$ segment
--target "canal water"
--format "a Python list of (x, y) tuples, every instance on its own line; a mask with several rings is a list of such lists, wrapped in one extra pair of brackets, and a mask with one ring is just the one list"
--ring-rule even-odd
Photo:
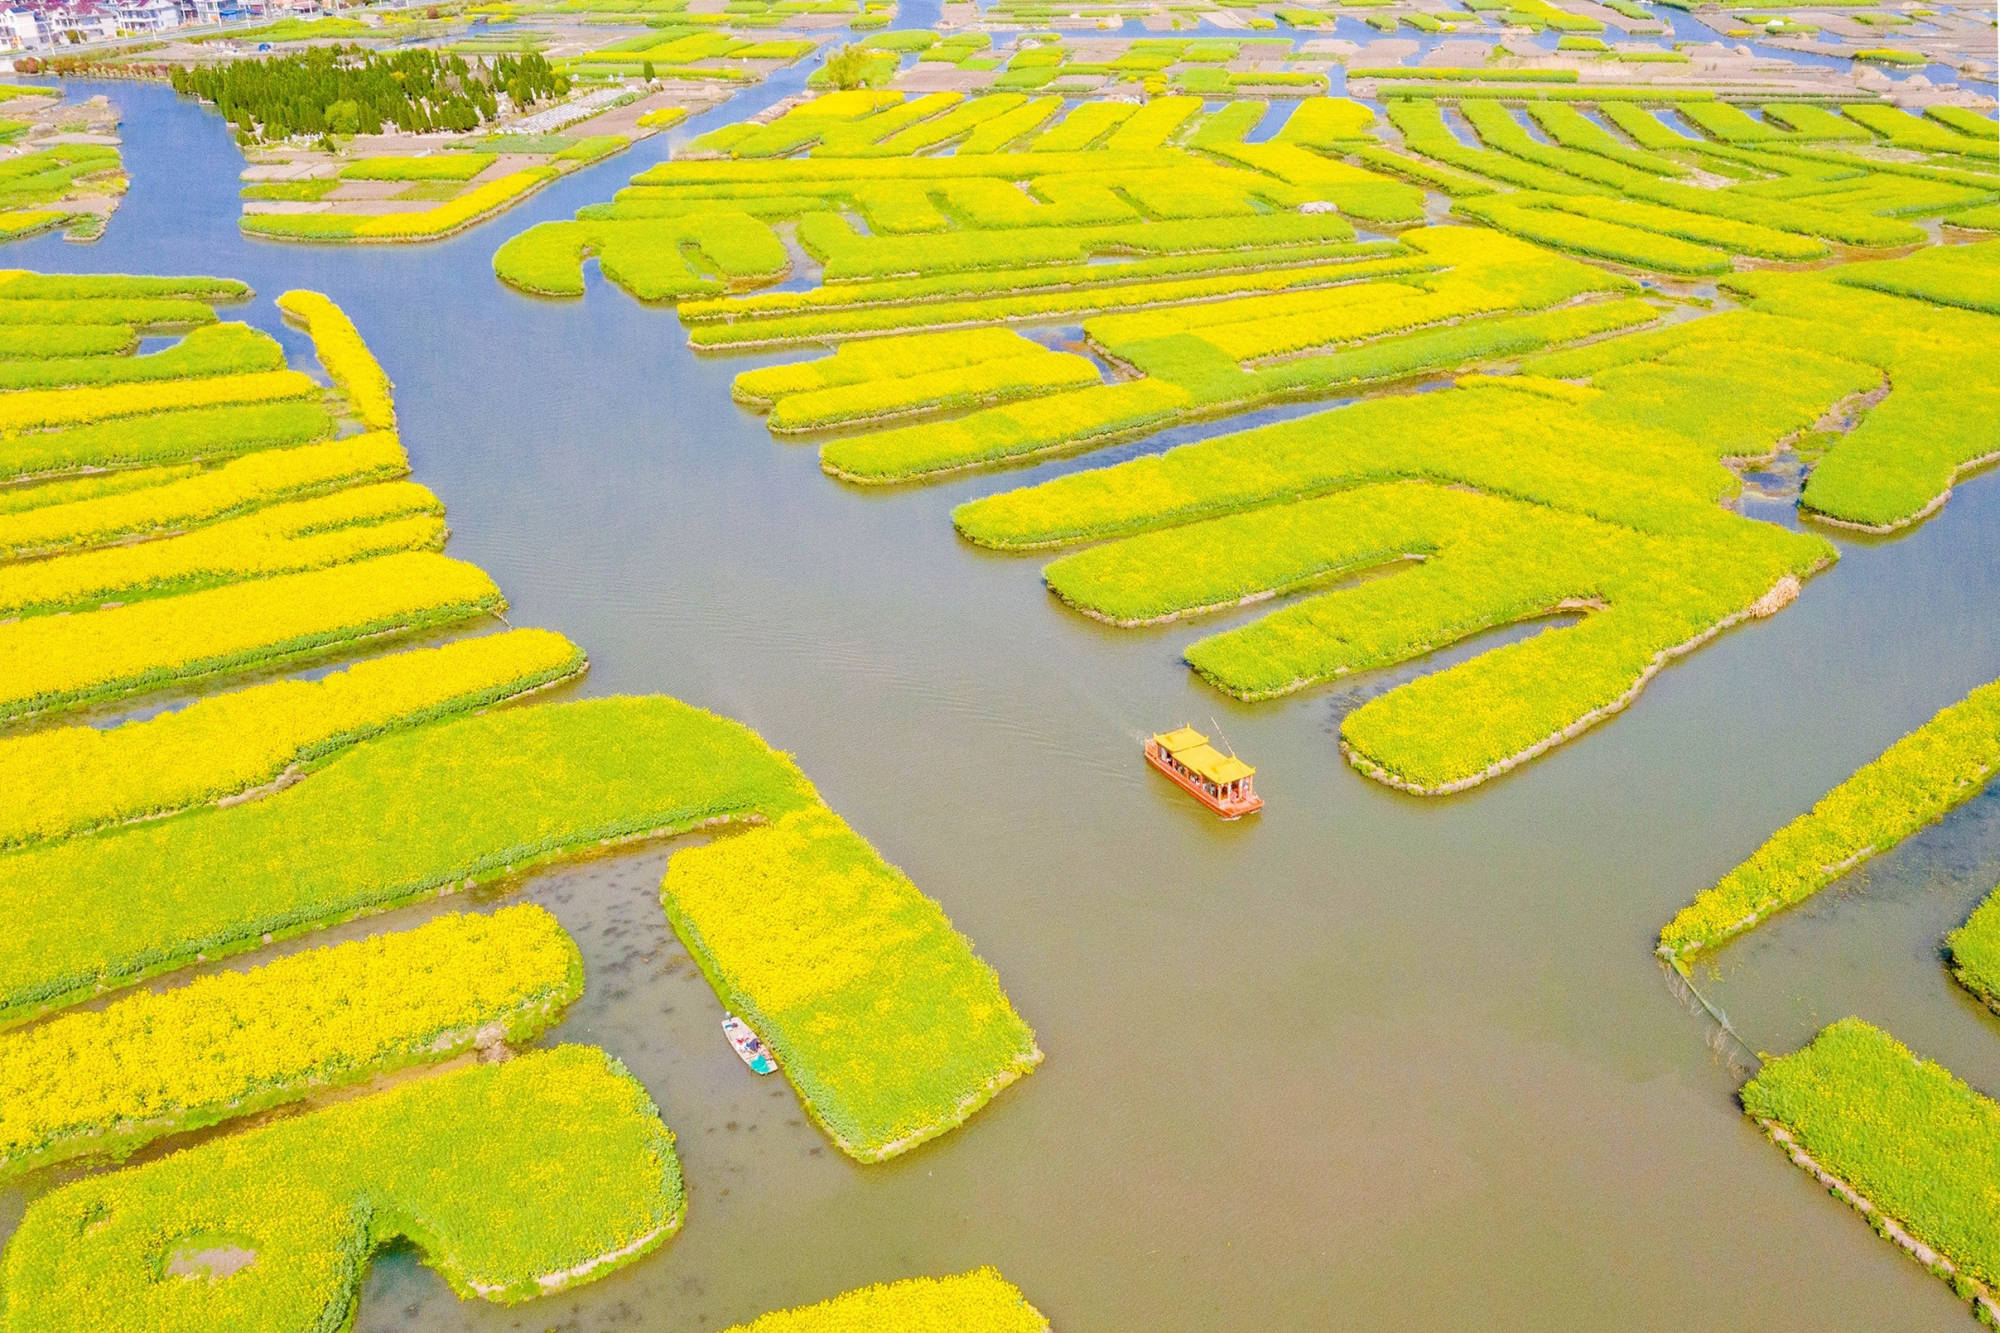
[[(884, 1166), (855, 1166), (823, 1141), (780, 1080), (753, 1080), (721, 1040), (718, 1004), (663, 922), (656, 890), (670, 847), (540, 874), (481, 904), (530, 898), (554, 910), (584, 949), (588, 992), (551, 1038), (602, 1044), (643, 1079), (678, 1135), (691, 1195), (686, 1230), (663, 1251), (596, 1284), (520, 1308), (460, 1302), (407, 1251), (383, 1256), (367, 1279), (360, 1330), (707, 1330), (874, 1281), (996, 1264), (1068, 1333), (1356, 1329), (1928, 1330), (1966, 1317), (1949, 1291), (1796, 1170), (1742, 1118), (1727, 1069), (1650, 957), (1660, 923), (1821, 793), (1941, 706), (2000, 674), (2000, 480), (1971, 479), (1939, 515), (1902, 540), (1857, 542), (1783, 614), (1734, 631), (1664, 672), (1627, 713), (1504, 779), (1460, 797), (1421, 801), (1361, 779), (1335, 748), (1340, 715), (1388, 676), (1249, 708), (1205, 690), (1176, 659), (1206, 625), (1120, 633), (1063, 611), (1040, 586), (1037, 561), (976, 553), (952, 535), (950, 506), (1073, 463), (874, 494), (843, 489), (728, 398), (732, 373), (771, 358), (696, 358), (675, 319), (597, 281), (574, 303), (529, 300), (493, 280), (489, 255), (510, 234), (600, 199), (665, 150), (661, 139), (560, 182), (494, 222), (432, 247), (330, 249), (247, 242), (237, 230), (238, 154), (219, 119), (155, 86), (108, 85), (124, 112), (131, 196), (93, 247), (46, 239), (7, 248), (4, 263), (50, 270), (223, 274), (255, 285), (242, 317), (278, 330), (271, 299), (291, 286), (324, 290), (349, 312), (394, 378), (415, 475), (448, 503), (454, 553), (489, 570), (512, 598), (511, 621), (568, 633), (595, 663), (576, 693), (665, 692), (743, 720), (796, 757), (830, 802), (940, 902), (995, 966), (1049, 1060), (960, 1131)], [(1948, 984), (1936, 940), (2000, 880), (2000, 807), (1988, 796), (1839, 892), (1729, 950), (1699, 980), (1753, 1046), (1786, 1051), (1835, 1016), (1865, 1015), (1987, 1089), (2000, 1091), (2000, 1026)], [(1143, 734), (1184, 722), (1219, 732), (1258, 768), (1266, 812), (1240, 825), (1219, 824), (1142, 765)], [(433, 905), (350, 926), (332, 937), (415, 923)], [(22, 1193), (0, 1194), (0, 1237), (18, 1222)]]

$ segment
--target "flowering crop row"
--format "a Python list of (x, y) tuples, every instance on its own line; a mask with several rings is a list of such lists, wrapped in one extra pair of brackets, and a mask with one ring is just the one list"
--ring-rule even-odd
[(0, 625), (0, 720), (102, 702), (245, 668), (306, 660), (371, 637), (455, 623), (504, 608), (506, 602), (490, 578), (474, 566), (429, 553), (412, 552), (65, 616), (39, 616)]
[[(1160, 427), (1192, 412), (1221, 414), (1280, 398), (1328, 394), (1362, 379), (1448, 368), (1496, 349), (1527, 350), (1555, 340), (1589, 336), (1654, 318), (1651, 309), (1633, 302), (1614, 309), (1563, 305), (1580, 297), (1628, 290), (1628, 281), (1507, 238), (1465, 228), (1438, 228), (1405, 234), (1408, 258), (1388, 264), (1392, 276), (1378, 276), (1382, 265), (1358, 262), (1344, 270), (1358, 281), (1098, 316), (1083, 326), (1088, 340), (1146, 377), (983, 410), (943, 423), (893, 428), (831, 442), (822, 449), (822, 465), (836, 477), (874, 483), (906, 481), (951, 470), (1101, 442), (1109, 435)], [(1452, 319), (1560, 307), (1509, 336), (1489, 329), (1443, 337)], [(1383, 355), (1368, 355), (1372, 339), (1438, 325), (1439, 335)], [(1282, 279), (1290, 269), (1248, 276)]]
[[(770, 817), (812, 802), (813, 792), (795, 768), (740, 725), (661, 696), (549, 704), (459, 717), (380, 736), (341, 752), (299, 782), (253, 801), (105, 831), (94, 836), (27, 848), (0, 858), (0, 909), (13, 926), (0, 948), (0, 1015), (27, 1013), (186, 963), (254, 946), (263, 935), (288, 935), (432, 894), (475, 877), (497, 876), (590, 850), (610, 840), (683, 831), (706, 822)], [(52, 900), (66, 905), (59, 916), (37, 908)]]
[(130, 352), (137, 344), (137, 332), (132, 327), (113, 324), (98, 324), (74, 326), (0, 324), (0, 357), (10, 361), (26, 358), (49, 359), (102, 356)]
[(199, 464), (183, 463), (109, 471), (98, 471), (71, 477), (45, 480), (32, 484), (0, 487), (0, 515), (19, 515), (35, 509), (59, 507), (79, 502), (115, 496), (134, 490), (166, 485), (192, 477), (202, 470)]
[(470, 181), (498, 159), (496, 154), (476, 152), (441, 152), (417, 156), (381, 156), (358, 159), (345, 163), (338, 173), (341, 179), (379, 181)]
[[(161, 276), (118, 274), (47, 274), (24, 270), (0, 270), (0, 302), (9, 303), (22, 300), (116, 302), (173, 300), (176, 316), (166, 320), (134, 319), (135, 323), (205, 322), (199, 311), (206, 310), (206, 303), (247, 300), (252, 289), (241, 280), (203, 276)], [(206, 319), (214, 319), (213, 311), (207, 311)]]
[[(783, 274), (789, 261), (785, 248), (768, 226), (747, 214), (728, 210), (645, 221), (585, 221), (541, 223), (509, 240), (494, 254), (495, 275), (519, 289), (545, 295), (581, 295), (581, 261), (596, 253), (603, 273), (643, 301), (658, 301), (725, 291), (729, 281), (771, 280)], [(691, 269), (683, 252), (690, 247), (698, 250), (722, 277), (718, 278)]]
[(404, 242), (433, 240), (453, 233), (510, 204), (555, 178), (559, 173), (555, 167), (533, 167), (488, 181), (432, 208), (418, 211), (376, 214), (297, 213), (244, 214), (240, 228), (253, 235), (286, 240), (345, 240), (365, 242)]
[(0, 325), (126, 325), (156, 329), (178, 328), (214, 322), (218, 316), (203, 300), (176, 295), (0, 295)]
[(725, 1333), (913, 1333), (1047, 1333), (1049, 1323), (1016, 1288), (991, 1267), (943, 1278), (915, 1278), (864, 1287), (812, 1305), (772, 1312)]
[(740, 373), (732, 382), (732, 396), (742, 404), (767, 411), (779, 398), (902, 376), (957, 369), (1020, 354), (1037, 345), (1011, 330), (980, 329), (885, 337), (842, 344), (828, 357), (762, 367)]
[(0, 616), (80, 609), (107, 599), (162, 596), (232, 581), (312, 570), (396, 552), (442, 547), (445, 535), (442, 505), (428, 489), (411, 481), (392, 481), (357, 487), (314, 498), (285, 502), (175, 536), (0, 566)]
[(160, 484), (43, 505), (0, 517), (0, 559), (46, 553), (60, 549), (99, 545), (140, 534), (157, 533), (231, 517), (273, 502), (300, 498), (355, 484), (393, 479), (408, 472), (407, 456), (394, 434), (378, 432), (287, 449), (262, 450), (175, 480), (161, 479)]
[(1768, 1060), (1740, 1092), (1747, 1114), (1785, 1136), (1780, 1142), (1849, 1187), (1905, 1233), (1987, 1288), (2000, 1284), (2000, 1217), (1991, 1204), (2000, 1187), (2000, 1107), (1934, 1062), (1922, 1060), (1884, 1032), (1855, 1017), (1829, 1025), (1803, 1050)]
[(0, 396), (0, 431), (16, 432), (95, 423), (114, 418), (155, 413), (173, 409), (208, 407), (226, 404), (261, 403), (315, 396), (320, 390), (309, 377), (291, 369), (154, 383), (24, 391)]
[(205, 698), (182, 709), (109, 729), (80, 725), (47, 729), (0, 741), (0, 785), (17, 796), (0, 813), (0, 847), (70, 836), (103, 826), (175, 811), (245, 792), (375, 735), (489, 705), (576, 674), (585, 668), (582, 652), (560, 635), (545, 630), (523, 629), (363, 661), (317, 680), (276, 680)]
[(1007, 334), (1015, 343), (1001, 353), (966, 365), (937, 368), (920, 355), (897, 366), (895, 372), (866, 380), (780, 394), (770, 413), (771, 430), (812, 430), (916, 412), (996, 402), (1098, 382), (1098, 368), (1085, 356), (1050, 350), (1017, 334)]
[[(1378, 258), (1397, 252), (1395, 241), (1350, 242), (1309, 240), (1291, 244), (1234, 249), (1225, 254), (1200, 253), (1134, 257), (1107, 256), (1100, 262), (1062, 262), (1018, 268), (960, 270), (920, 277), (858, 279), (801, 291), (766, 292), (727, 298), (696, 298), (681, 302), (679, 316), (689, 324), (800, 314), (840, 307), (917, 306), (933, 302), (1089, 288), (1109, 288), (1161, 279), (1282, 267), (1301, 268), (1330, 260)], [(916, 308), (909, 316), (920, 321), (926, 312)]]
[(0, 1040), (0, 1178), (84, 1154), (124, 1155), (154, 1139), (300, 1099), (317, 1087), (354, 1084), (407, 1065), (439, 1062), (475, 1046), (529, 1039), (554, 1022), (583, 989), (582, 962), (574, 944), (552, 916), (534, 905), (518, 905), (487, 915), (449, 915), (406, 931), (300, 952), (253, 969), (207, 975), (172, 990), (137, 993), (100, 1010), (71, 1013)]
[(1190, 665), (1219, 688), (1243, 698), (1267, 698), (1355, 671), (1391, 665), (1499, 625), (1590, 607), (1585, 623), (1509, 645), (1371, 700), (1344, 719), (1342, 741), (1357, 764), (1421, 791), (1447, 790), (1490, 776), (1502, 763), (1629, 699), (1670, 652), (1740, 614), (1782, 579), (1807, 573), (1828, 555), (1822, 542), (1762, 525), (1738, 524), (1723, 534), (1654, 536), (1551, 508), (1422, 484), (1399, 483), (1365, 487), (1138, 536), (1061, 558), (1046, 570), (1051, 590), (1082, 609), (1121, 623), (1140, 623), (1237, 604), (1372, 567), (1410, 562), (1400, 573), (1299, 601), (1252, 624), (1196, 642), (1185, 652)]
[(270, 336), (237, 322), (194, 327), (179, 341), (161, 352), (135, 357), (88, 355), (81, 357), (0, 362), (0, 391), (37, 388), (62, 388), (186, 379), (281, 370), (285, 367), (282, 350)]
[(0, 438), (0, 478), (16, 479), (89, 469), (229, 458), (245, 452), (309, 442), (333, 436), (336, 425), (324, 405), (316, 399), (161, 411), (85, 425)]
[(771, 825), (678, 853), (669, 863), (662, 891), (667, 915), (729, 1010), (743, 1016), (769, 1045), (810, 1113), (844, 1151), (864, 1163), (883, 1160), (954, 1128), (1042, 1059), (1032, 1033), (1010, 1006), (996, 976), (933, 903), (832, 812), (817, 805), (786, 814)]
[[(2000, 681), (1974, 690), (1967, 698), (1946, 708), (1824, 796), (1813, 808), (1776, 833), (1745, 861), (1679, 913), (1661, 933), (1661, 952), (1681, 959), (1718, 944), (1820, 891), (1869, 857), (1882, 854), (1979, 793), (2000, 765)], [(1981, 972), (2000, 982), (2000, 973)], [(2000, 983), (1986, 989), (2000, 995)]]
[(83, 1179), (36, 1198), (5, 1253), (3, 1333), (247, 1333), (346, 1329), (370, 1256), (398, 1238), (410, 1241), (461, 1296), (513, 1303), (595, 1279), (663, 1244), (684, 1220), (685, 1192), (671, 1137), (642, 1086), (618, 1063), (592, 1047), (563, 1046), (496, 1063), (469, 1066), (206, 1143), (132, 1169)]
[(362, 424), (370, 430), (393, 430), (396, 422), (392, 383), (346, 314), (328, 298), (317, 292), (294, 290), (281, 294), (276, 303), (287, 315), (303, 323), (313, 339), (317, 355), (330, 377), (345, 390)]

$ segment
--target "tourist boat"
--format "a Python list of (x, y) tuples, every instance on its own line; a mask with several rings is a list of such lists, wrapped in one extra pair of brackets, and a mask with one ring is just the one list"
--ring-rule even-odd
[(722, 1022), (722, 1027), (733, 1049), (751, 1070), (761, 1076), (777, 1072), (777, 1063), (756, 1033), (742, 1019), (730, 1014)]
[(1210, 745), (1208, 737), (1185, 725), (1177, 730), (1152, 736), (1145, 744), (1145, 755), (1149, 762), (1224, 819), (1236, 819), (1260, 810), (1264, 801), (1253, 792), (1254, 768), (1231, 754), (1224, 754)]

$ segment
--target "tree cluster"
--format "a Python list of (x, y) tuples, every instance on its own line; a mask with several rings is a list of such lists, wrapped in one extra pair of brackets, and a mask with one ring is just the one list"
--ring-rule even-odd
[(379, 134), (391, 127), (407, 132), (469, 131), (500, 116), (499, 99), (503, 94), (516, 110), (566, 95), (571, 81), (539, 54), (498, 55), (489, 62), (422, 49), (380, 53), (353, 47), (323, 46), (288, 55), (176, 69), (171, 81), (177, 91), (215, 104), (244, 138), (274, 141), (300, 135)]

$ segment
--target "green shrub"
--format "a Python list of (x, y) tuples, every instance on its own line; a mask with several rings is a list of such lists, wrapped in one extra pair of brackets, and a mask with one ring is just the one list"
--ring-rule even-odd
[[(594, 1047), (564, 1046), (499, 1063), (470, 1066), (211, 1142), (132, 1169), (77, 1181), (37, 1198), (5, 1253), (5, 1333), (109, 1333), (249, 1333), (253, 1330), (345, 1328), (372, 1252), (400, 1237), (412, 1241), (461, 1297), (516, 1302), (602, 1276), (665, 1242), (685, 1217), (685, 1195), (671, 1136), (640, 1083)], [(203, 1280), (202, 1255), (246, 1251), (255, 1260), (225, 1279)], [(191, 1263), (193, 1278), (161, 1280), (169, 1270)]]

